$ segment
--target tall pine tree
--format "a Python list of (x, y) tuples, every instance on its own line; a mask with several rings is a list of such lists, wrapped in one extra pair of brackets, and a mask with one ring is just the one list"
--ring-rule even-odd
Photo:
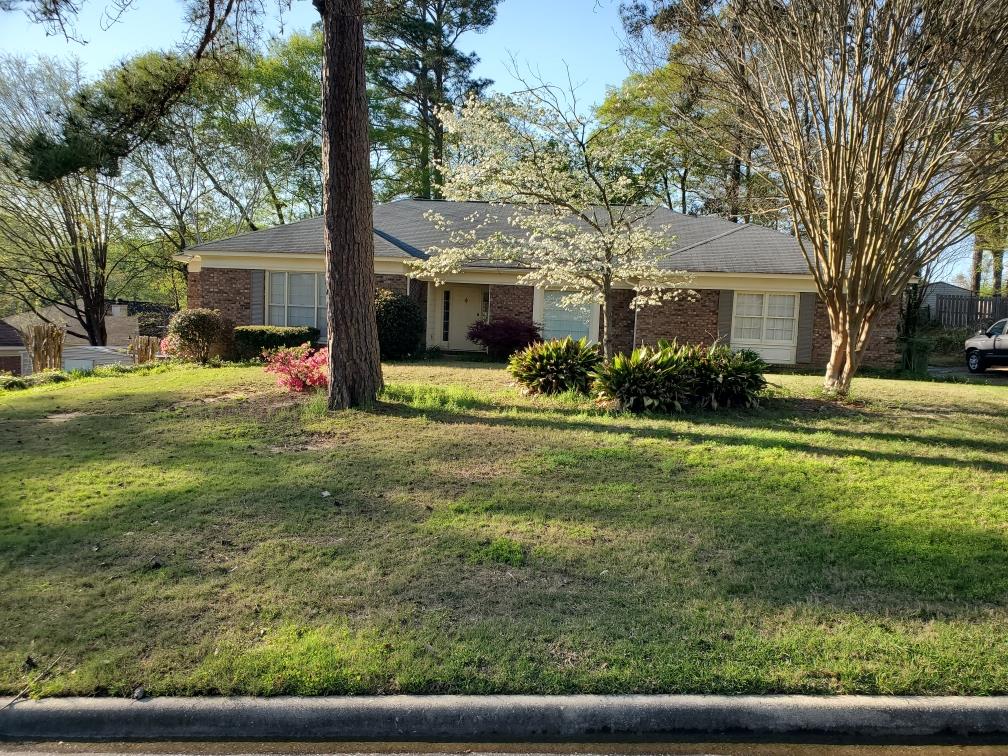
[(458, 102), (470, 93), (481, 93), (492, 82), (472, 76), (479, 59), (475, 54), (462, 52), (458, 47), (459, 38), (467, 32), (485, 30), (495, 21), (499, 0), (406, 0), (396, 4), (395, 12), (387, 11), (387, 3), (371, 0), (372, 5), (382, 5), (386, 9), (376, 8), (367, 18), (368, 62), (374, 82), (390, 95), (407, 104), (414, 123), (412, 152), (417, 158), (412, 170), (400, 171), (398, 193), (427, 198), (440, 198), (441, 171), (439, 167), (445, 156), (445, 135), (437, 114), (438, 108)]

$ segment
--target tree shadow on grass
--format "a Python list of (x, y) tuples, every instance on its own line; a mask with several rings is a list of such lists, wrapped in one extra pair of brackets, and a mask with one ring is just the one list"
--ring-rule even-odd
[[(514, 405), (509, 407), (482, 400), (475, 395), (461, 399), (448, 394), (442, 405), (432, 400), (421, 408), (401, 403), (379, 403), (374, 409), (375, 413), (403, 417), (426, 417), (447, 425), (482, 423), (502, 427), (533, 428), (563, 432), (586, 431), (607, 434), (624, 434), (641, 439), (686, 441), (695, 444), (712, 443), (768, 449), (780, 449), (824, 457), (852, 458), (859, 457), (874, 461), (918, 464), (941, 467), (960, 467), (966, 465), (994, 473), (1008, 473), (1008, 443), (979, 438), (955, 439), (955, 445), (991, 454), (989, 458), (966, 460), (952, 456), (908, 454), (904, 451), (885, 451), (862, 444), (850, 444), (840, 449), (790, 437), (765, 438), (753, 435), (744, 435), (744, 431), (773, 431), (814, 438), (815, 433), (822, 431), (855, 439), (872, 439), (880, 441), (906, 441), (907, 434), (803, 426), (801, 418), (806, 417), (805, 410), (793, 408), (794, 403), (783, 400), (770, 410), (762, 412), (687, 413), (670, 417), (646, 416), (643, 423), (600, 411), (554, 405), (542, 408)], [(951, 439), (942, 436), (914, 435), (913, 442), (927, 446), (948, 447)], [(680, 423), (663, 426), (663, 421), (687, 421), (697, 430), (685, 430)], [(487, 414), (471, 414), (463, 410), (477, 410)]]
[[(893, 461), (864, 449), (838, 450), (799, 440), (725, 435), (728, 429), (751, 430), (799, 416), (779, 407), (760, 416), (688, 416), (689, 426), (593, 414), (581, 408), (504, 406), (455, 392), (432, 410), (388, 402), (353, 419), (359, 434), (279, 453), (269, 451), (281, 429), (292, 442), (305, 436), (295, 409), (255, 416), (241, 404), (186, 408), (175, 415), (151, 416), (151, 428), (128, 443), (102, 449), (100, 442), (130, 430), (130, 420), (87, 415), (67, 421), (64, 435), (45, 441), (31, 425), (20, 430), (32, 476), (80, 474), (60, 458), (80, 442), (98, 444), (88, 464), (162, 466), (170, 484), (108, 489), (103, 507), (52, 518), (18, 517), (23, 502), (10, 490), (0, 495), (0, 565), (12, 589), (0, 602), (8, 632), (0, 653), (22, 651), (35, 642), (90, 660), (111, 653), (121, 667), (88, 673), (96, 680), (117, 681), (123, 691), (141, 667), (115, 650), (158, 659), (155, 670), (189, 670), (225, 636), (244, 648), (256, 648), (263, 625), (345, 626), (406, 649), (404, 658), (380, 654), (366, 685), (400, 675), (417, 692), (490, 692), (604, 690), (668, 690), (673, 683), (692, 690), (794, 690), (755, 674), (750, 689), (709, 660), (712, 653), (732, 654), (732, 636), (788, 612), (809, 613), (819, 622), (972, 623), (1003, 616), (1008, 588), (1008, 544), (998, 528), (929, 519), (874, 517), (864, 501), (841, 506), (852, 490), (842, 476), (806, 477), (807, 458), (784, 456), (753, 470), (718, 469), (731, 459), (721, 455), (709, 467), (658, 444), (628, 445), (623, 437), (688, 442), (682, 448), (719, 445)], [(252, 673), (221, 664), (210, 685), (229, 692), (349, 692), (344, 671), (307, 683), (276, 659)], [(485, 562), (486, 545), (504, 536), (520, 545), (525, 560), (518, 566)], [(471, 468), (491, 458), (502, 462), (490, 475), (473, 478)], [(181, 417), (191, 420), (190, 435), (164, 435)], [(402, 444), (368, 441), (375, 424)], [(590, 676), (577, 665), (579, 648), (585, 659), (602, 659)], [(962, 464), (926, 454), (924, 465)], [(528, 445), (516, 455), (516, 438)]]

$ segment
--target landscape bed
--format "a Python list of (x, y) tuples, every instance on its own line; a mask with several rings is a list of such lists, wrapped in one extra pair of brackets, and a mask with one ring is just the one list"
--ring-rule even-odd
[(386, 365), (387, 391), (375, 409), (326, 415), (322, 397), (287, 395), (259, 368), (180, 368), (158, 374), (97, 378), (0, 394), (0, 690), (6, 693), (128, 695), (140, 684), (151, 694), (283, 694), (601, 692), (1008, 694), (1008, 444), (1004, 433), (1008, 388), (858, 378), (851, 404), (818, 399), (816, 376), (770, 376), (772, 390), (759, 409), (658, 417), (605, 414), (588, 399), (523, 397), (498, 365), (457, 363)]

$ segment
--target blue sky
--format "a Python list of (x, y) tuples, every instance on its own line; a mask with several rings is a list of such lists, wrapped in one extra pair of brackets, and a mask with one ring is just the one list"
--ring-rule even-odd
[[(523, 68), (532, 67), (548, 82), (566, 83), (568, 66), (576, 83), (580, 85), (577, 98), (591, 104), (604, 98), (606, 87), (619, 84), (628, 73), (619, 51), (621, 30), (618, 13), (619, 0), (502, 0), (497, 21), (486, 33), (466, 35), (461, 46), (465, 51), (475, 51), (481, 58), (478, 75), (493, 79), (498, 90), (507, 91), (520, 87), (508, 71), (511, 55)], [(72, 55), (82, 59), (89, 75), (97, 75), (101, 70), (136, 52), (170, 46), (183, 35), (182, 3), (171, 0), (137, 0), (133, 9), (110, 27), (105, 12), (110, 0), (86, 0), (76, 31), (87, 44), (68, 43), (61, 37), (46, 37), (42, 28), (29, 22), (21, 13), (0, 13), (0, 50), (19, 55)], [(283, 23), (287, 31), (306, 29), (318, 18), (309, 0), (294, 0), (290, 11), (284, 13)], [(267, 31), (277, 33), (280, 24), (274, 23)]]

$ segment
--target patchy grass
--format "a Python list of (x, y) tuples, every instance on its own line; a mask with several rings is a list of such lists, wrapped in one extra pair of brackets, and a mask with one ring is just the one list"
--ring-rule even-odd
[(667, 418), (607, 415), (586, 400), (525, 398), (510, 387), (500, 366), (462, 364), (389, 365), (384, 400), (372, 410), (328, 415), (321, 397), (290, 397), (257, 368), (179, 369), (157, 375), (106, 377), (0, 395), (0, 690), (13, 694), (30, 677), (21, 667), (29, 655), (42, 667), (63, 653), (51, 677), (33, 687), (34, 694), (125, 694), (141, 683), (153, 694), (177, 693), (620, 692), (1008, 693), (1008, 440), (1008, 387), (859, 379), (848, 406), (820, 401), (815, 376), (775, 376), (771, 398), (755, 413), (701, 414)]

